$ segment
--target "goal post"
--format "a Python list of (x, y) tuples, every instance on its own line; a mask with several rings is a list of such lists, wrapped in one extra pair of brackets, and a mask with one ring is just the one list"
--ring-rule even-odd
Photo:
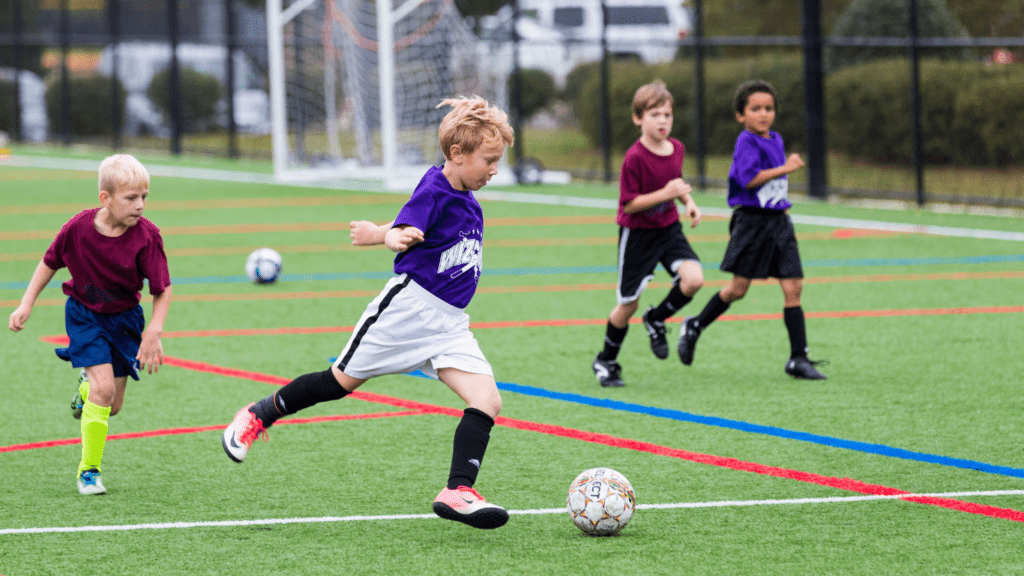
[[(269, 81), (274, 175), (281, 182), (364, 180), (377, 181), (387, 189), (412, 189), (429, 166), (444, 162), (437, 140), (438, 123), (447, 111), (435, 106), (448, 97), (478, 95), (507, 110), (507, 81), (511, 66), (510, 52), (478, 41), (450, 0), (291, 0), (267, 0)], [(515, 180), (507, 169), (503, 171), (509, 182)]]

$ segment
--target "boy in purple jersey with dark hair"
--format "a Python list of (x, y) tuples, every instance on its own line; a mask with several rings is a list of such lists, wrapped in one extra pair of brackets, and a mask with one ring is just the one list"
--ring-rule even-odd
[(440, 123), (439, 141), (446, 160), (442, 168), (430, 167), (394, 221), (379, 227), (364, 221), (350, 223), (353, 245), (384, 244), (396, 254), (393, 277), (366, 309), (334, 365), (328, 370), (300, 376), (272, 395), (240, 409), (223, 435), (222, 444), (230, 459), (242, 463), (255, 439), (278, 419), (323, 401), (340, 399), (374, 376), (421, 371), (443, 382), (468, 404), (456, 429), (448, 484), (435, 499), (432, 510), (439, 516), (478, 528), (498, 528), (509, 520), (506, 509), (488, 502), (473, 489), (488, 443), (490, 431), (501, 408), (501, 399), (493, 373), (469, 328), (469, 317), (464, 311), (477, 289), (482, 263), (483, 213), (472, 192), (481, 188), (497, 173), (497, 164), (515, 139), (506, 114), (479, 97), (446, 99), (437, 106), (453, 107)]
[[(144, 166), (131, 155), (119, 154), (106, 158), (100, 165), (98, 173), (100, 207), (87, 210), (71, 218), (62, 228), (37, 266), (19, 306), (10, 316), (9, 328), (16, 332), (22, 330), (39, 295), (58, 270), (66, 266), (72, 278), (63, 283), (63, 291), (68, 296), (65, 313), (69, 347), (57, 349), (57, 355), (83, 371), (78, 394), (72, 404), (73, 416), (81, 418), (82, 456), (77, 475), (78, 492), (85, 495), (106, 493), (101, 477), (101, 461), (108, 430), (108, 419), (119, 412), (123, 403), (128, 376), (139, 381), (137, 370), (144, 368), (152, 375), (163, 361), (161, 336), (172, 294), (169, 272), (159, 229), (142, 215), (149, 192), (150, 177)], [(146, 327), (140, 299), (144, 280), (148, 280), (150, 293), (154, 296), (151, 323)]]
[(617, 220), (619, 225), (617, 303), (609, 315), (603, 349), (594, 359), (591, 367), (602, 387), (624, 387), (617, 357), (628, 329), (629, 320), (637, 312), (639, 298), (650, 281), (659, 262), (673, 276), (673, 284), (668, 294), (657, 307), (649, 307), (643, 314), (643, 323), (649, 334), (652, 351), (658, 359), (668, 358), (665, 321), (689, 302), (704, 282), (700, 261), (683, 233), (675, 200), (682, 202), (694, 228), (700, 223), (701, 213), (690, 195), (691, 187), (681, 179), (684, 148), (681, 142), (669, 136), (672, 127), (674, 99), (662, 81), (657, 81), (640, 87), (635, 93), (632, 108), (632, 120), (641, 130), (640, 139), (625, 153), (620, 180), (620, 195)]
[(730, 223), (730, 239), (720, 269), (734, 274), (728, 285), (714, 295), (699, 315), (684, 320), (678, 350), (682, 363), (688, 365), (692, 364), (696, 342), (703, 330), (728, 309), (731, 303), (744, 297), (754, 278), (778, 277), (784, 296), (784, 322), (789, 335), (791, 354), (784, 368), (786, 373), (797, 379), (825, 380), (826, 376), (816, 369), (817, 362), (808, 359), (804, 313), (800, 302), (803, 272), (795, 234), (788, 210), (791, 206), (788, 196), (788, 174), (805, 165), (798, 154), (786, 155), (782, 136), (770, 129), (776, 116), (776, 91), (767, 81), (753, 80), (740, 84), (734, 97), (736, 120), (745, 127), (737, 139), (729, 175), (728, 204), (735, 208)]

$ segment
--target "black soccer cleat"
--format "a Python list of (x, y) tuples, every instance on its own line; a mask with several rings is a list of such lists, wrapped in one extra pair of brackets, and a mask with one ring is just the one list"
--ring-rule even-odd
[(823, 380), (827, 379), (826, 375), (817, 370), (815, 366), (827, 363), (827, 361), (812, 361), (804, 357), (793, 357), (785, 364), (785, 372), (794, 378), (798, 379), (815, 380)]
[(664, 321), (653, 320), (649, 318), (650, 313), (654, 310), (654, 306), (649, 306), (642, 316), (642, 321), (649, 334), (652, 351), (656, 357), (663, 360), (667, 358), (669, 354), (666, 336), (666, 327)]
[(690, 317), (684, 320), (681, 325), (681, 332), (678, 347), (678, 353), (682, 364), (689, 366), (693, 362), (696, 343), (701, 333), (700, 329), (697, 326), (696, 318)]
[(598, 356), (593, 360), (592, 368), (599, 382), (602, 387), (622, 387), (625, 385), (621, 377), (622, 368), (616, 360), (604, 361)]

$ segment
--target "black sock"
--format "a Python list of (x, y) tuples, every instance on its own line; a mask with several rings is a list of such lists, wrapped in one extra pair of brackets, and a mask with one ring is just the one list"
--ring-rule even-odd
[(323, 401), (335, 400), (343, 397), (349, 393), (340, 386), (333, 374), (331, 369), (321, 372), (311, 373), (298, 377), (275, 393), (255, 403), (249, 410), (263, 422), (264, 427), (270, 427), (279, 418), (285, 415), (294, 413)]
[(700, 331), (704, 329), (714, 321), (729, 308), (730, 304), (725, 302), (720, 296), (720, 293), (716, 292), (705, 306), (704, 308), (696, 318), (696, 323), (695, 327)]
[(805, 322), (804, 314), (801, 306), (784, 308), (784, 322), (788, 332), (791, 346), (791, 358), (807, 358), (807, 346)]
[(447, 487), (452, 490), (462, 486), (472, 487), (475, 483), (488, 443), (490, 431), (494, 424), (494, 420), (482, 411), (474, 408), (466, 408), (455, 432), (451, 467)]
[(606, 335), (604, 341), (604, 347), (602, 351), (599, 355), (599, 359), (603, 361), (610, 361), (616, 359), (629, 327), (628, 324), (622, 328), (615, 327), (609, 320), (606, 327)]
[(663, 322), (691, 301), (693, 298), (682, 293), (677, 284), (673, 284), (672, 288), (666, 297), (647, 317), (653, 320)]

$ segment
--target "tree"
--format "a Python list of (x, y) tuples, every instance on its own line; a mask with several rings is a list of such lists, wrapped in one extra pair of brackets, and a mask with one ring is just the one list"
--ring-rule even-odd
[[(905, 38), (909, 36), (909, 0), (853, 0), (837, 21), (830, 35), (840, 37), (892, 37)], [(944, 0), (917, 0), (917, 11), (918, 33), (920, 37), (954, 38), (968, 36), (967, 29), (947, 7)], [(826, 51), (827, 67), (832, 71), (853, 64), (881, 58), (892, 58), (906, 55), (906, 47), (870, 46), (846, 47), (829, 46)], [(952, 47), (929, 50), (929, 56), (936, 56), (943, 59), (972, 59), (972, 52), (968, 49)]]

